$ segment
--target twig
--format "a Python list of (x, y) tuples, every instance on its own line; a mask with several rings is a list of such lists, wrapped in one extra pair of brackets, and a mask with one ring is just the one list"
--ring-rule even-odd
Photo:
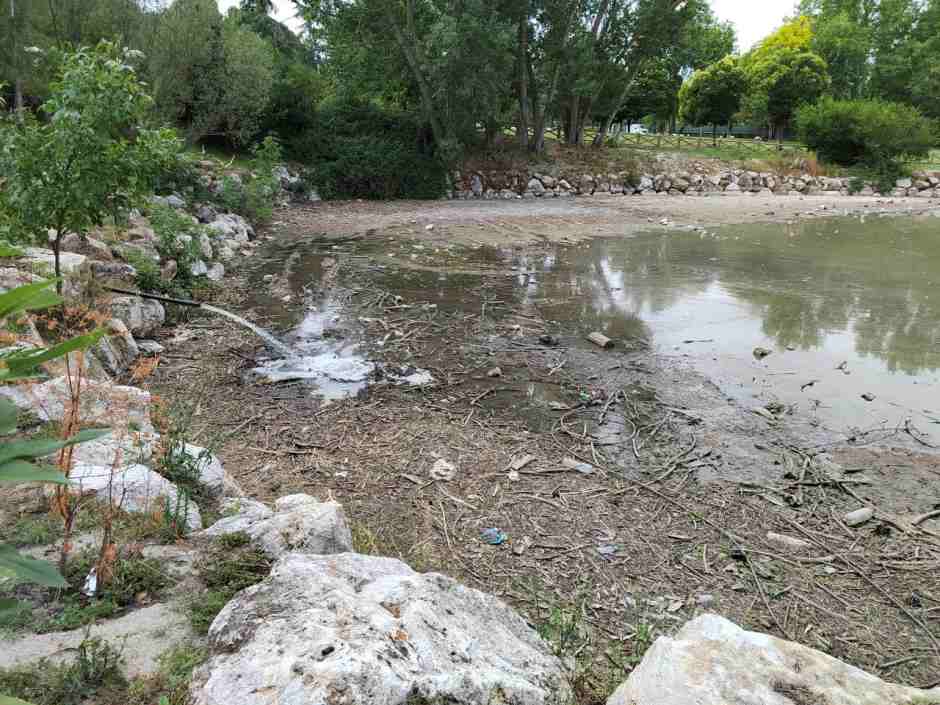
[(911, 520), (911, 525), (915, 527), (927, 520), (933, 518), (940, 517), (940, 509), (934, 510), (918, 516)]
[(775, 613), (772, 608), (763, 587), (762, 583), (753, 566), (747, 551), (744, 551), (745, 560), (756, 583), (760, 595), (765, 606), (774, 622), (780, 630), (787, 640), (792, 640), (789, 634), (785, 628), (777, 618)]
[(832, 550), (823, 542), (796, 522), (786, 517), (781, 515), (781, 519), (789, 524), (813, 542), (825, 550), (827, 554), (832, 554), (841, 561), (903, 613), (917, 626), (924, 631), (936, 651), (940, 655), (940, 643), (929, 627), (910, 611), (900, 602), (868, 576), (865, 572), (846, 557)]

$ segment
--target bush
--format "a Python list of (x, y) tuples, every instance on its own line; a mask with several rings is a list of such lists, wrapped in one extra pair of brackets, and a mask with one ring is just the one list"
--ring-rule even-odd
[(282, 151), (279, 143), (274, 137), (269, 136), (252, 149), (252, 157), (248, 165), (248, 172), (236, 178), (229, 175), (222, 177), (220, 190), (210, 200), (225, 210), (237, 213), (255, 224), (262, 224), (270, 220), (273, 214), (273, 205), (280, 189), (280, 179), (274, 172), (282, 160)]
[(445, 187), (445, 167), (433, 150), (432, 143), (421, 124), (409, 114), (380, 108), (374, 105), (354, 102), (339, 102), (325, 105), (318, 111), (314, 125), (287, 143), (291, 156), (310, 165), (305, 177), (325, 199), (353, 199), (436, 198), (442, 195)]
[(26, 699), (38, 705), (74, 705), (94, 701), (94, 697), (101, 689), (125, 684), (126, 680), (123, 674), (121, 652), (96, 637), (81, 642), (73, 662), (58, 664), (43, 660), (33, 664), (0, 671), (0, 692), (19, 698)]
[(898, 171), (902, 159), (927, 156), (933, 140), (930, 123), (916, 108), (908, 105), (877, 100), (839, 100), (825, 98), (815, 104), (802, 107), (797, 114), (797, 126), (802, 140), (823, 159), (843, 165), (862, 165), (886, 177)]

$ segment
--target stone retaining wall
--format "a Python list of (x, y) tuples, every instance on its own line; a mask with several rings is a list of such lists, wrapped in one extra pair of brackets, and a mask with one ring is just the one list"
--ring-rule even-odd
[(733, 170), (714, 174), (680, 172), (638, 175), (628, 172), (553, 176), (537, 172), (456, 172), (451, 175), (455, 189), (448, 196), (457, 199), (509, 199), (603, 194), (624, 195), (702, 195), (750, 193), (769, 195), (875, 196), (940, 198), (940, 172), (919, 172), (908, 178), (897, 179), (894, 190), (880, 194), (872, 182), (859, 183), (850, 178), (818, 177), (807, 174), (792, 176), (742, 170)]

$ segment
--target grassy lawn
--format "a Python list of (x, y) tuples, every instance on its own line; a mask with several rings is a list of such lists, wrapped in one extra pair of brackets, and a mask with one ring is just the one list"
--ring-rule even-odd
[(912, 164), (912, 169), (917, 170), (940, 171), (940, 149), (933, 149), (926, 160)]

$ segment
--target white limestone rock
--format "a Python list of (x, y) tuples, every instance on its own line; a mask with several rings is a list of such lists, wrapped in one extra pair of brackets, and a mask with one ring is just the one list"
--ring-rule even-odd
[(926, 691), (887, 683), (868, 673), (809, 647), (761, 633), (746, 631), (723, 617), (712, 614), (705, 614), (689, 622), (673, 637), (660, 637), (646, 653), (641, 663), (607, 701), (607, 705), (726, 705), (733, 703), (771, 705), (791, 705), (795, 702), (834, 705), (879, 705), (930, 702), (940, 698), (940, 689)]
[(278, 561), (265, 581), (242, 592), (218, 614), (209, 632), (211, 659), (195, 674), (190, 691), (194, 705), (305, 705), (309, 703), (341, 703), (345, 705), (401, 705), (418, 701), (468, 705), (508, 703), (515, 705), (567, 705), (574, 700), (561, 663), (525, 621), (502, 601), (437, 574), (418, 574), (399, 560), (348, 553), (323, 557), (290, 552)]
[(274, 512), (264, 511), (256, 503), (241, 499), (227, 502), (225, 507), (230, 510), (236, 507), (237, 513), (219, 520), (199, 535), (210, 538), (237, 532), (247, 533), (257, 547), (270, 557), (277, 558), (290, 551), (297, 551), (316, 554), (328, 554), (352, 551), (352, 536), (342, 506), (335, 502), (321, 502), (307, 494), (294, 494), (276, 499)]

